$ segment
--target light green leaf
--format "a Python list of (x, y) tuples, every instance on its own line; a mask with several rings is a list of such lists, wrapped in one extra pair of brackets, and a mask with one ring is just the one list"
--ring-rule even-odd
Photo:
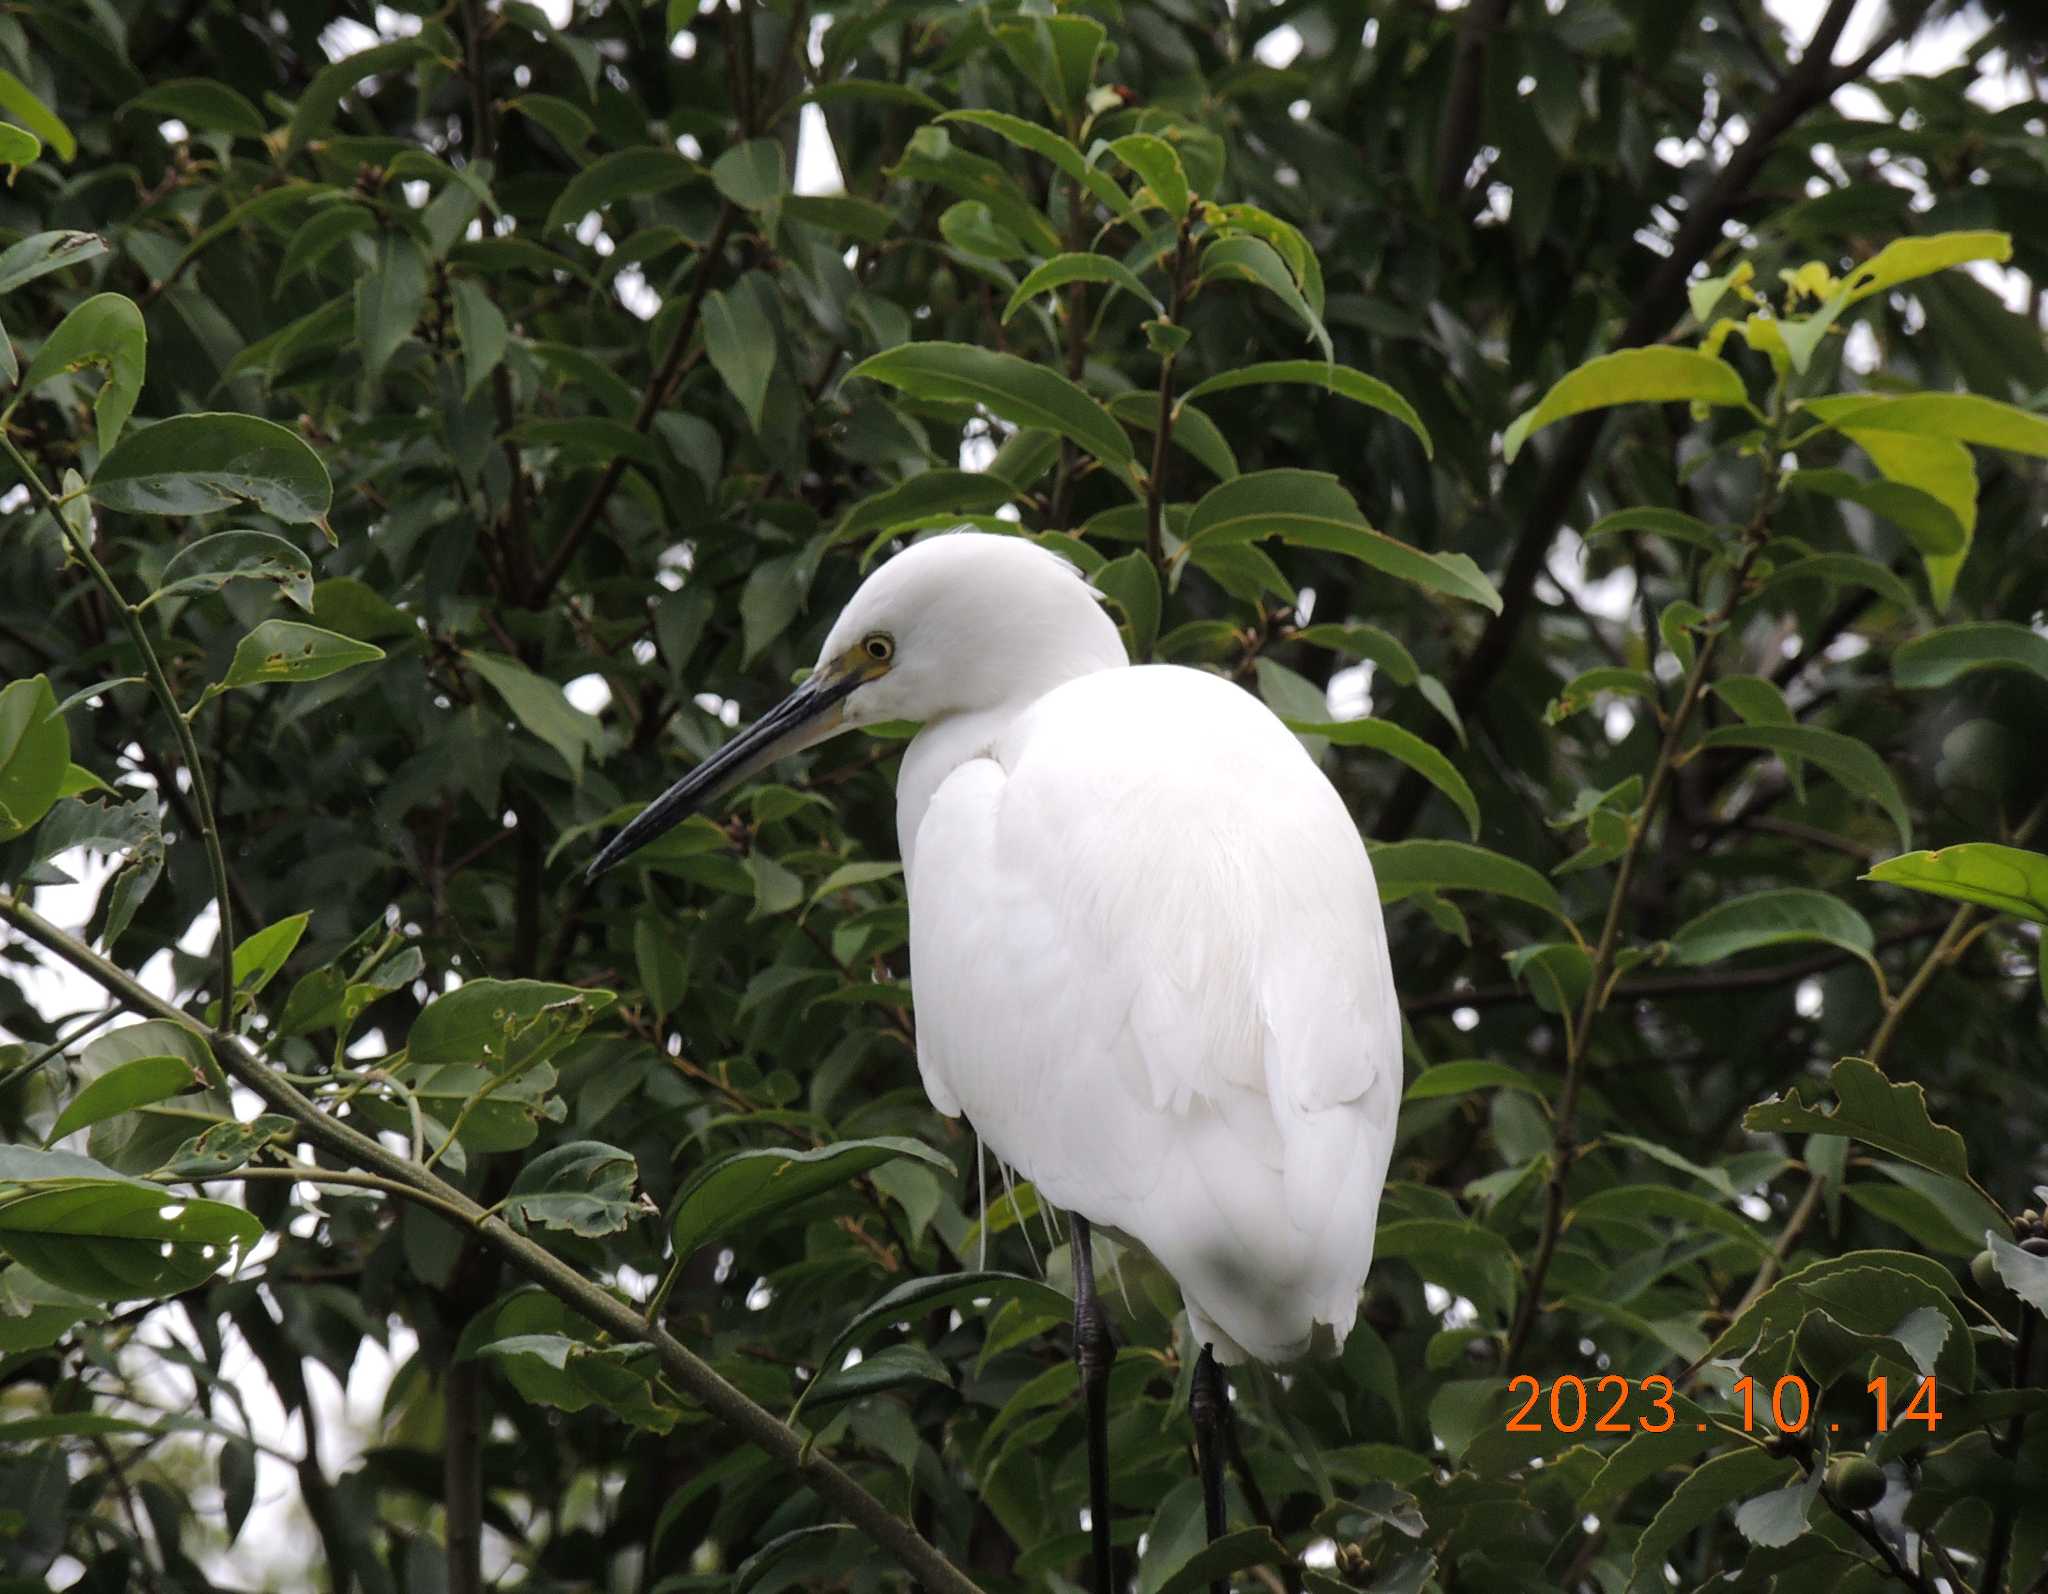
[(107, 1302), (171, 1295), (205, 1281), (263, 1235), (262, 1224), (246, 1210), (212, 1201), (174, 1197), (153, 1186), (103, 1181), (41, 1190), (0, 1204), (0, 1248), (50, 1283)]
[(204, 411), (177, 416), (129, 431), (101, 461), (90, 483), (90, 495), (105, 507), (137, 514), (192, 515), (208, 513), (247, 502), (287, 523), (318, 521), (331, 505), (332, 487), (322, 460), (295, 432), (253, 415)]
[(1727, 406), (1745, 405), (1749, 398), (1737, 370), (1720, 359), (1694, 350), (1662, 346), (1622, 350), (1587, 361), (1558, 381), (1538, 404), (1512, 422), (1503, 437), (1504, 456), (1511, 462), (1530, 433), (1561, 418), (1623, 403), (1694, 401)]
[(251, 530), (231, 530), (204, 536), (180, 548), (165, 565), (157, 587), (144, 602), (145, 606), (166, 597), (188, 593), (217, 591), (234, 580), (259, 580), (273, 583), (279, 594), (309, 614), (315, 605), (311, 561), (298, 547), (273, 533)]
[(745, 1228), (754, 1228), (814, 1196), (836, 1188), (871, 1169), (898, 1158), (911, 1158), (953, 1174), (953, 1164), (918, 1141), (897, 1136), (845, 1141), (802, 1152), (772, 1149), (744, 1150), (727, 1155), (700, 1170), (679, 1193), (672, 1220), (672, 1241), (676, 1258), (688, 1257), (704, 1246)]
[(35, 825), (58, 799), (70, 764), (70, 735), (46, 677), (39, 675), (0, 687), (0, 841), (11, 840)]
[(251, 997), (260, 993), (282, 969), (297, 946), (310, 920), (311, 912), (306, 910), (277, 921), (242, 940), (235, 948), (232, 959), (232, 977), (237, 991)]
[(1204, 283), (1225, 280), (1249, 281), (1261, 287), (1285, 304), (1301, 321), (1322, 351), (1325, 362), (1334, 362), (1334, 350), (1327, 330), (1320, 316), (1303, 295), (1281, 257), (1271, 245), (1256, 237), (1237, 236), (1220, 238), (1203, 250), (1199, 280)]
[(2025, 626), (2009, 622), (1990, 621), (1960, 624), (1941, 629), (1902, 644), (1893, 654), (1893, 680), (1906, 689), (1929, 689), (1947, 686), (1967, 673), (1984, 668), (2007, 668), (2029, 671), (2048, 681), (2048, 638)]
[(265, 621), (241, 639), (226, 675), (206, 690), (209, 697), (223, 691), (278, 682), (301, 682), (321, 679), (359, 665), (375, 662), (386, 656), (379, 647), (312, 626), (280, 620)]
[(30, 391), (54, 377), (90, 366), (101, 370), (106, 377), (94, 402), (98, 443), (103, 455), (112, 449), (132, 411), (145, 375), (147, 336), (140, 309), (123, 294), (103, 293), (86, 300), (68, 313), (30, 363), (21, 380), (22, 392)]
[(604, 735), (602, 723), (569, 702), (558, 684), (536, 675), (510, 657), (473, 650), (465, 655), (468, 663), (499, 695), (522, 726), (553, 748), (568, 766), (573, 779), (581, 780), (585, 756), (601, 753)]
[(2048, 855), (1991, 843), (1966, 843), (1935, 850), (1909, 853), (1879, 862), (1862, 878), (1987, 907), (2038, 923), (2048, 924)]
[(1982, 260), (2001, 262), (2011, 259), (2012, 245), (2008, 234), (1989, 231), (1964, 231), (1892, 240), (1872, 258), (1843, 277), (1833, 291), (1810, 316), (1780, 321), (1779, 333), (1797, 371), (1805, 372), (1824, 333), (1845, 310), (1862, 300), (1905, 282), (1968, 262)]
[(1150, 305), (1157, 312), (1164, 314), (1160, 301), (1128, 266), (1108, 256), (1085, 253), (1063, 253), (1044, 262), (1027, 274), (1005, 305), (1002, 320), (1006, 325), (1022, 306), (1038, 295), (1078, 281), (1105, 283), (1129, 293)]
[(1421, 738), (1391, 722), (1368, 717), (1344, 721), (1285, 721), (1297, 734), (1321, 737), (1339, 746), (1363, 746), (1388, 754), (1417, 772), (1450, 799), (1467, 822), (1470, 833), (1475, 840), (1481, 829), (1478, 802), (1467, 781), (1447, 757)]
[(1433, 442), (1421, 419), (1402, 395), (1386, 383), (1348, 366), (1307, 360), (1288, 360), (1256, 363), (1212, 376), (1185, 392), (1179, 402), (1183, 405), (1199, 397), (1249, 385), (1288, 384), (1315, 386), (1379, 410), (1404, 423), (1420, 441), (1427, 456), (1433, 457)]
[(299, 1127), (293, 1119), (279, 1114), (262, 1114), (248, 1122), (222, 1121), (187, 1140), (175, 1151), (160, 1170), (163, 1174), (188, 1179), (220, 1178), (245, 1165), (271, 1142), (297, 1131)]
[(1766, 946), (1806, 942), (1828, 943), (1868, 959), (1875, 944), (1871, 929), (1862, 916), (1839, 899), (1814, 889), (1788, 888), (1757, 892), (1725, 901), (1689, 921), (1670, 936), (1673, 956), (1680, 964), (1697, 967)]
[(846, 376), (881, 381), (922, 399), (979, 404), (1014, 425), (1044, 428), (1065, 436), (1111, 466), (1128, 467), (1135, 457), (1127, 435), (1106, 411), (1081, 388), (1050, 369), (1008, 354), (959, 343), (927, 342), (902, 345), (867, 358)]
[(1177, 153), (1166, 140), (1149, 134), (1137, 133), (1115, 139), (1101, 147), (1138, 175), (1143, 184), (1137, 197), (1141, 208), (1148, 200), (1164, 211), (1168, 220), (1177, 225), (1188, 213), (1191, 198), (1188, 179)]
[(704, 300), (701, 321), (706, 353), (746, 415), (751, 427), (758, 433), (777, 353), (774, 331), (754, 294), (743, 284), (730, 292), (714, 291)]
[(1429, 555), (1373, 530), (1335, 475), (1281, 468), (1242, 475), (1211, 490), (1196, 506), (1186, 525), (1187, 558), (1194, 559), (1213, 546), (1279, 536), (1291, 543), (1342, 553), (1416, 585), (1478, 603), (1498, 614), (1502, 601), (1472, 560), (1460, 554)]
[(69, 127), (11, 71), (0, 67), (0, 109), (54, 150), (61, 161), (68, 163), (77, 157), (77, 142)]
[(1699, 748), (1740, 747), (1761, 749), (1809, 761), (1854, 793), (1877, 803), (1894, 823), (1904, 845), (1911, 846), (1911, 819), (1905, 800), (1883, 760), (1869, 745), (1839, 733), (1803, 726), (1747, 725), (1714, 729), (1701, 738)]
[(1479, 891), (1504, 896), (1535, 906), (1569, 924), (1561, 898), (1550, 882), (1526, 864), (1480, 847), (1450, 841), (1418, 840), (1399, 842), (1372, 848), (1370, 856), (1382, 903), (1391, 904), (1422, 891)]
[(46, 1138), (46, 1145), (120, 1113), (202, 1087), (207, 1082), (184, 1056), (145, 1056), (122, 1063), (86, 1083), (59, 1115)]
[(33, 163), (41, 153), (43, 145), (36, 136), (12, 124), (0, 122), (0, 165), (8, 168), (8, 182), (22, 168)]
[(2048, 457), (2048, 418), (1977, 394), (1922, 392), (1899, 395), (1843, 395), (1805, 400), (1802, 407), (1817, 419), (1860, 440), (1865, 432), (1893, 432)]
[(29, 235), (0, 252), (0, 294), (5, 294), (47, 273), (90, 260), (108, 252), (104, 240), (94, 233), (61, 229)]

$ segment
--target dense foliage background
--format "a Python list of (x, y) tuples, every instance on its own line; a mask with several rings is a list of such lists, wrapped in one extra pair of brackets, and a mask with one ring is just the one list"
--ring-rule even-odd
[[(998, 1185), (983, 1235), (972, 1129), (932, 1114), (917, 1084), (888, 737), (835, 741), (591, 887), (580, 876), (597, 836), (786, 688), (879, 548), (963, 520), (1042, 536), (1093, 571), (1139, 653), (1226, 671), (1304, 727), (1377, 849), (1410, 1034), (1408, 1094), (1362, 1322), (1341, 1360), (1240, 1383), (1230, 1543), (1202, 1564), (1173, 1290), (1135, 1257), (1112, 1290), (1117, 1530), (1138, 1587), (1182, 1590), (1235, 1567), (1245, 1587), (2030, 1589), (2048, 1574), (2044, 1002), (2048, 861), (2023, 850), (2043, 796), (2048, 152), (2032, 11), (1833, 0), (1792, 35), (1758, 0), (915, 3), (22, 0), (0, 16), (6, 495), (0, 499), (0, 1120), (0, 1563), (10, 1588), (440, 1590), (1074, 1586), (1084, 1489), (1059, 1220)], [(1871, 80), (1889, 46), (1937, 37), (1952, 66)], [(798, 140), (836, 159), (844, 195), (793, 192)], [(343, 1411), (334, 1391), (391, 1357), (382, 1409)]]

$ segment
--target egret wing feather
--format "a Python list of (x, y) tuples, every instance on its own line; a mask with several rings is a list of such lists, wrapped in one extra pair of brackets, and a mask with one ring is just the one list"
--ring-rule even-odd
[(1148, 1246), (1182, 1283), (1192, 1310), (1221, 1329), (1219, 1349), (1281, 1360), (1306, 1348), (1317, 1321), (1347, 1331), (1371, 1252), (1372, 1220), (1390, 1148), (1400, 1075), (1399, 1030), (1382, 922), (1365, 850), (1341, 801), (1286, 728), (1243, 690), (1199, 671), (1153, 667), (1090, 674), (1046, 694), (940, 782), (917, 825), (909, 886), (921, 1069), (935, 1106), (967, 1113), (987, 1142), (1058, 1204)]

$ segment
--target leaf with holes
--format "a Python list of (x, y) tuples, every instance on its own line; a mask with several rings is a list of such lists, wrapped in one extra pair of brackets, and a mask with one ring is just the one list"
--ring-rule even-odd
[(2048, 855), (1991, 843), (1966, 843), (1941, 849), (1904, 854), (1878, 863), (1862, 878), (1979, 905), (2038, 923), (2048, 924)]
[(202, 537), (179, 549), (165, 565), (156, 588), (144, 602), (144, 607), (170, 596), (217, 591), (236, 580), (258, 580), (273, 583), (278, 594), (309, 614), (315, 605), (311, 561), (298, 547), (274, 533), (252, 530), (229, 530)]
[(135, 514), (192, 515), (209, 513), (247, 502), (289, 524), (317, 521), (329, 511), (333, 488), (319, 456), (293, 431), (253, 415), (205, 412), (180, 415), (128, 432), (101, 461), (88, 486), (92, 497), (106, 507)]
[(141, 312), (133, 301), (118, 293), (101, 293), (75, 306), (52, 332), (20, 379), (23, 393), (59, 376), (90, 367), (105, 374), (94, 403), (98, 442), (102, 455), (112, 449), (132, 412), (144, 379), (148, 339)]
[(228, 690), (275, 683), (312, 681), (385, 658), (382, 648), (302, 623), (273, 620), (263, 622), (241, 640), (225, 676), (206, 690), (209, 697)]
[(638, 1175), (636, 1160), (628, 1153), (603, 1142), (580, 1140), (556, 1146), (523, 1166), (501, 1205), (508, 1222), (523, 1232), (540, 1225), (595, 1239), (625, 1228), (634, 1214), (634, 1188)]

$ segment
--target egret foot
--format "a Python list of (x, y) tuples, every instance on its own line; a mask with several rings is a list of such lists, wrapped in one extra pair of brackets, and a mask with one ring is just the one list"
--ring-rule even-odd
[[(1230, 1420), (1227, 1387), (1210, 1345), (1204, 1345), (1194, 1367), (1189, 1399), (1189, 1412), (1196, 1439), (1207, 1538), (1212, 1542), (1224, 1535), (1226, 1524), (1224, 1507), (1223, 1446), (1225, 1426)], [(1228, 1579), (1211, 1584), (1212, 1594), (1228, 1594)]]
[(1094, 1583), (1097, 1594), (1113, 1594), (1114, 1578), (1109, 1491), (1108, 1446), (1108, 1382), (1114, 1351), (1096, 1292), (1092, 1256), (1092, 1237), (1088, 1221), (1076, 1214), (1071, 1217), (1075, 1310), (1074, 1335), (1075, 1357), (1086, 1402), (1087, 1448)]

